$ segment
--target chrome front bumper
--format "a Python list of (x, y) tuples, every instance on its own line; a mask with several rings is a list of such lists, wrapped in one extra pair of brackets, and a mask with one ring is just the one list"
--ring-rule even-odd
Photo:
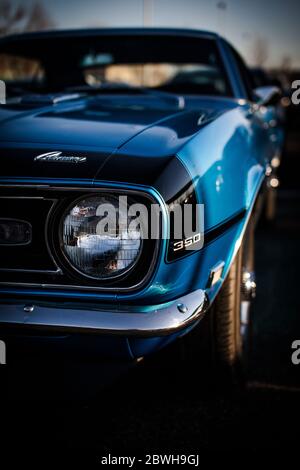
[(174, 301), (160, 305), (136, 308), (132, 311), (74, 308), (47, 306), (39, 304), (30, 305), (22, 303), (6, 303), (0, 304), (0, 327), (10, 327), (38, 329), (70, 333), (93, 333), (100, 334), (149, 337), (168, 335), (184, 329), (201, 318), (207, 309), (208, 303), (204, 290), (197, 290), (187, 295), (179, 298)]

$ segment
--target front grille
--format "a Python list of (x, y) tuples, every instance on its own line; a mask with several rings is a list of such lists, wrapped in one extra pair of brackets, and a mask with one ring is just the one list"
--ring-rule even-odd
[(20, 219), (30, 223), (32, 230), (32, 243), (18, 246), (0, 245), (0, 267), (1, 271), (14, 270), (41, 271), (56, 271), (57, 269), (51, 257), (47, 248), (45, 236), (45, 228), (48, 215), (50, 210), (54, 203), (52, 200), (40, 199), (10, 198), (0, 197), (0, 218), (7, 218)]
[[(133, 271), (123, 279), (103, 281), (88, 279), (70, 269), (60, 249), (58, 230), (60, 219), (66, 208), (76, 199), (84, 195), (89, 196), (98, 191), (90, 188), (63, 188), (39, 185), (41, 186), (17, 186), (13, 187), (5, 186), (0, 186), (0, 218), (20, 219), (31, 224), (32, 228), (32, 240), (30, 244), (17, 246), (0, 246), (0, 285), (11, 285), (34, 286), (52, 289), (63, 288), (81, 290), (89, 289), (102, 290), (113, 290), (138, 288), (145, 283), (152, 273), (159, 245), (158, 240), (145, 240), (144, 247), (138, 263)], [(152, 201), (146, 195), (134, 194), (135, 201), (150, 205)], [(101, 192), (107, 192), (102, 188)]]

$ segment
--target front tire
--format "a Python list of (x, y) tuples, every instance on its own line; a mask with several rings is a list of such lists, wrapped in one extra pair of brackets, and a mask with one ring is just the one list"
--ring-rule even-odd
[(219, 294), (216, 299), (211, 312), (211, 326), (210, 330), (212, 349), (212, 358), (216, 374), (227, 382), (234, 383), (244, 383), (247, 376), (247, 371), (248, 361), (251, 345), (252, 332), (251, 309), (251, 304), (256, 292), (256, 286), (254, 274), (254, 238), (255, 222), (253, 217), (249, 222), (243, 242), (237, 253)]
[(194, 369), (200, 366), (202, 370), (206, 370), (213, 381), (226, 387), (230, 385), (242, 385), (246, 382), (248, 357), (251, 343), (251, 320), (250, 309), (251, 301), (255, 294), (254, 267), (254, 218), (249, 223), (243, 242), (236, 255), (220, 291), (206, 316), (194, 330), (183, 338), (183, 359)]
[(212, 357), (213, 366), (217, 375), (224, 380), (231, 382), (239, 382), (243, 377), (243, 365), (244, 361), (243, 354), (243, 344), (241, 332), (241, 322), (242, 294), (241, 290), (242, 278), (242, 246), (236, 256), (220, 292), (215, 301), (211, 313), (211, 329), (210, 333), (211, 337)]

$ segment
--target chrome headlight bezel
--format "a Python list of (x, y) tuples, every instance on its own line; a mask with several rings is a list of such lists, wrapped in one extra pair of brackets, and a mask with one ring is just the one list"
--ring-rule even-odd
[[(85, 194), (73, 200), (65, 208), (60, 217), (60, 220), (58, 228), (59, 233), (58, 235), (60, 251), (63, 256), (64, 260), (67, 264), (68, 268), (75, 273), (76, 273), (81, 277), (96, 282), (113, 282), (119, 279), (123, 279), (130, 275), (140, 260), (144, 247), (144, 240), (140, 238), (140, 245), (138, 254), (132, 263), (127, 267), (114, 274), (109, 275), (97, 276), (92, 275), (78, 268), (72, 261), (72, 260), (66, 251), (64, 245), (64, 235), (63, 233), (65, 220), (68, 215), (81, 201), (105, 198), (107, 198), (111, 203), (113, 200), (117, 202), (119, 194), (114, 193), (116, 192), (103, 191), (94, 193)], [(134, 196), (125, 193), (128, 199), (128, 203), (135, 203)]]

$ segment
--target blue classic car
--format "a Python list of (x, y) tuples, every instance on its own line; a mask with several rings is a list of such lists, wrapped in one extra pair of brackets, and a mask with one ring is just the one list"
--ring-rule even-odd
[(222, 376), (239, 379), (247, 350), (251, 300), (255, 293), (254, 262), (254, 228), (268, 191), (274, 191), (277, 184), (272, 165), (282, 150), (277, 135), (279, 131), (269, 111), (280, 98), (278, 89), (268, 86), (255, 91), (250, 73), (241, 58), (229, 43), (214, 33), (179, 29), (145, 29), (139, 28), (44, 32), (3, 37), (0, 41), (0, 78), (6, 83), (7, 101), (0, 108), (0, 293), (0, 338), (7, 343), (7, 355), (22, 344), (82, 355), (87, 352), (98, 361), (109, 359), (134, 362), (180, 338), (192, 344), (192, 359), (203, 358), (203, 345), (207, 359)]

